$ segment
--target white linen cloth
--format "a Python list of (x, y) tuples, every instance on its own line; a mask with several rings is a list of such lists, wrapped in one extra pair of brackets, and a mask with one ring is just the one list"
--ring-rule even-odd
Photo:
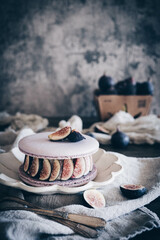
[[(110, 142), (111, 136), (116, 130), (118, 126), (119, 130), (125, 133), (129, 136), (130, 140), (130, 143), (138, 144), (142, 144), (146, 143), (149, 144), (160, 143), (160, 117), (159, 119), (156, 115), (150, 114), (152, 115), (143, 116), (136, 119), (133, 118), (130, 114), (123, 111), (119, 111), (112, 117), (107, 121), (105, 122), (98, 122), (93, 124), (89, 129), (84, 129), (84, 133), (90, 132), (101, 144), (109, 144)], [(96, 133), (95, 130), (95, 126), (98, 124), (104, 128), (109, 132), (109, 135), (101, 133)]]
[[(43, 207), (50, 209), (56, 208), (63, 211), (85, 214), (104, 218), (107, 222), (105, 229), (97, 239), (128, 239), (140, 233), (151, 229), (155, 227), (160, 229), (160, 221), (158, 216), (143, 206), (160, 196), (160, 157), (156, 158), (139, 158), (127, 157), (121, 154), (115, 153), (119, 158), (124, 171), (116, 177), (114, 181), (100, 190), (103, 193), (106, 200), (106, 207), (101, 209), (92, 209), (88, 208), (83, 205), (82, 194), (70, 195), (62, 195), (60, 194), (39, 196), (34, 194), (28, 194), (19, 190), (0, 185), (0, 195), (5, 193), (23, 198)], [(48, 240), (53, 239), (84, 239), (81, 236), (74, 234), (72, 230), (53, 221), (45, 219), (33, 213), (22, 211), (7, 211), (3, 212), (0, 212), (0, 232), (3, 239), (12, 239), (16, 240), (21, 239), (46, 239)], [(147, 194), (140, 198), (132, 200), (129, 200), (122, 196), (119, 187), (122, 184), (130, 184), (128, 183), (140, 184), (144, 185), (148, 190)], [(21, 137), (21, 136), (33, 134), (30, 129), (24, 131), (22, 130), (12, 150), (13, 160), (21, 154), (16, 146)], [(0, 164), (5, 159), (3, 159), (4, 154), (0, 154)]]

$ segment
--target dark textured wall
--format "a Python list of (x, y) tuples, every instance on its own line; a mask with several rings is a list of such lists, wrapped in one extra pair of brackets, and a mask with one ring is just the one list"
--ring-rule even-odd
[(132, 75), (136, 81), (144, 81), (150, 77), (152, 78), (154, 84), (155, 90), (152, 108), (152, 112), (160, 114), (160, 33), (159, 29), (160, 19), (160, 0), (87, 0), (31, 0), (1, 0), (0, 11), (0, 111), (5, 110), (13, 114), (17, 111), (28, 113), (35, 113), (47, 116), (68, 116), (72, 114), (78, 114), (81, 116), (95, 116), (96, 112), (93, 102), (93, 91), (97, 86), (98, 78), (105, 72), (113, 77), (116, 82)]

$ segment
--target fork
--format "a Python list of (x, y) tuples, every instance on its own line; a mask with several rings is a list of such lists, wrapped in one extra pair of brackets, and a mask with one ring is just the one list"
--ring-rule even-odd
[(21, 199), (17, 197), (5, 197), (1, 199), (0, 198), (0, 202), (9, 201), (13, 201), (23, 205), (25, 205), (28, 207), (5, 207), (0, 209), (0, 211), (11, 210), (21, 210), (30, 211), (36, 213), (40, 215), (46, 216), (53, 220), (58, 222), (64, 225), (69, 227), (75, 232), (85, 237), (90, 237), (94, 238), (99, 236), (100, 230), (99, 232), (97, 228), (101, 228), (102, 229), (106, 226), (106, 222), (105, 220), (101, 218), (88, 216), (79, 214), (75, 214), (53, 210), (49, 210), (38, 207), (31, 203), (25, 200)]

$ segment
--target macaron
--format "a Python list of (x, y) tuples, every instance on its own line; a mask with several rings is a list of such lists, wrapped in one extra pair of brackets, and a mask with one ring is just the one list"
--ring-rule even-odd
[[(79, 134), (80, 138), (76, 141), (71, 141), (70, 135), (64, 138), (56, 140), (52, 140), (50, 137), (54, 133), (48, 132), (37, 133), (30, 136), (24, 137), (19, 143), (19, 149), (25, 154), (24, 163), (20, 166), (19, 171), (19, 176), (23, 182), (32, 186), (46, 186), (57, 185), (71, 187), (77, 187), (86, 184), (91, 181), (95, 178), (97, 174), (97, 170), (92, 160), (92, 156), (99, 148), (99, 144), (97, 140), (92, 137), (74, 131), (73, 134)], [(67, 129), (62, 129), (61, 132)]]

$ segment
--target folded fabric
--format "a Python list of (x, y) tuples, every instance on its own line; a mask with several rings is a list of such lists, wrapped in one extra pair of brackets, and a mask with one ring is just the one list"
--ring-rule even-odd
[[(160, 118), (159, 118), (155, 115), (149, 115), (140, 117), (136, 119), (133, 118), (130, 114), (123, 111), (119, 111), (111, 118), (108, 121), (104, 122), (98, 122), (93, 124), (89, 129), (84, 129), (84, 133), (90, 132), (101, 144), (108, 144), (110, 143), (111, 135), (116, 131), (117, 127), (123, 132), (127, 134), (128, 135), (130, 139), (130, 143), (138, 144), (142, 144), (146, 143), (149, 144), (160, 143)], [(109, 133), (109, 135), (101, 133), (98, 133), (100, 134), (95, 133), (95, 125), (99, 125), (106, 129)]]
[[(46, 219), (31, 212), (23, 211), (5, 211), (0, 213), (0, 227), (1, 239), (14, 240), (26, 239), (35, 240), (40, 239), (51, 240), (49, 239), (79, 240), (86, 239), (79, 235), (75, 234), (71, 229), (60, 224), (52, 220)], [(145, 231), (148, 231), (154, 228), (159, 228), (159, 220), (155, 214), (144, 207), (136, 210), (128, 214), (123, 215), (117, 218), (107, 222), (105, 229), (99, 232), (99, 236), (96, 240), (112, 240), (116, 239), (125, 240), (129, 239)], [(13, 195), (19, 195), (18, 192)]]
[(73, 129), (75, 129), (81, 132), (83, 128), (83, 123), (82, 119), (78, 116), (77, 115), (73, 115), (72, 117), (67, 120), (69, 121), (61, 120), (59, 123), (59, 127), (62, 128), (66, 126), (69, 126)]

